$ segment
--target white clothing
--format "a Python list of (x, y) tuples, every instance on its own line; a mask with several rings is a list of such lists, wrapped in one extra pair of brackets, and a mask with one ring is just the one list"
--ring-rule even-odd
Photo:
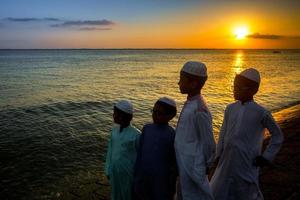
[(254, 166), (254, 161), (257, 156), (261, 155), (261, 151), (265, 128), (267, 128), (271, 135), (271, 139), (266, 149), (263, 153), (262, 156), (271, 162), (279, 150), (283, 140), (283, 136), (281, 130), (272, 117), (271, 113), (253, 101), (250, 101), (243, 104), (239, 101), (238, 101), (227, 106), (225, 113), (224, 118), (219, 137), (217, 148), (216, 158), (219, 158), (219, 163), (213, 176), (210, 183), (216, 200), (221, 200), (234, 199), (238, 200), (259, 199), (264, 199), (259, 188), (258, 180), (259, 172), (258, 168)]
[(211, 200), (213, 197), (206, 174), (207, 169), (214, 160), (215, 146), (216, 145), (214, 140), (212, 128), (212, 117), (201, 95), (197, 95), (186, 101), (179, 118), (176, 130), (175, 143), (175, 148), (180, 180), (180, 187), (183, 200)]

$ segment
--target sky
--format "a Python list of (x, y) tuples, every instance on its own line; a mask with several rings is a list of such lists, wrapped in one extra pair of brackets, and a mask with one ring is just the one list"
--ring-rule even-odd
[(7, 49), (82, 48), (189, 48), (252, 49), (273, 49), (277, 48), (288, 49), (300, 48), (300, 0), (294, 0), (205, 0), (106, 0), (0, 0), (0, 49)]

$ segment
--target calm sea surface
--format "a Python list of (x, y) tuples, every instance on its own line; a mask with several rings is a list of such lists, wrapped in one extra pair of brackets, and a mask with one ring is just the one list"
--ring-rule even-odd
[[(271, 50), (0, 50), (0, 184), (0, 197), (5, 197), (11, 199), (46, 198), (55, 192), (62, 190), (60, 183), (77, 176), (79, 172), (87, 172), (101, 169), (106, 147), (107, 137), (112, 126), (112, 106), (119, 99), (128, 99), (132, 101), (136, 111), (133, 122), (136, 127), (142, 128), (143, 124), (151, 121), (150, 110), (157, 99), (162, 96), (169, 96), (177, 100), (179, 111), (187, 97), (179, 93), (178, 84), (179, 70), (187, 60), (198, 60), (207, 64), (209, 77), (202, 94), (206, 100), (214, 118), (214, 130), (218, 130), (221, 124), (225, 107), (228, 103), (233, 102), (232, 93), (232, 84), (235, 74), (248, 67), (255, 67), (260, 71), (262, 78), (260, 90), (256, 97), (256, 101), (273, 111), (298, 102), (300, 98), (300, 50), (285, 50), (275, 53)], [(178, 116), (170, 123), (175, 126)]]

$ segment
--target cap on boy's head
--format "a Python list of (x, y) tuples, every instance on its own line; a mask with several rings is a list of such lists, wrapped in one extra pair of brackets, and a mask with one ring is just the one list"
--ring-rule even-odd
[(118, 101), (115, 105), (115, 107), (116, 107), (120, 110), (124, 112), (132, 115), (134, 110), (133, 111), (133, 106), (131, 102), (127, 100), (122, 100)]
[(176, 108), (176, 103), (173, 99), (166, 97), (162, 97), (158, 99), (158, 101), (163, 102), (167, 104)]
[(249, 68), (245, 70), (240, 73), (239, 75), (251, 80), (258, 83), (259, 85), (260, 83), (260, 75), (258, 71), (256, 69), (252, 68)]
[(181, 70), (182, 71), (187, 73), (193, 75), (200, 77), (207, 77), (207, 69), (205, 64), (200, 62), (194, 61), (189, 61), (185, 63)]

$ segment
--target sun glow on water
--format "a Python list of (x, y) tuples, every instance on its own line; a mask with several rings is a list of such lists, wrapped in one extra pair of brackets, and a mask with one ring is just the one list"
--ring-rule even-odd
[(234, 77), (242, 71), (244, 70), (244, 53), (242, 52), (237, 52), (234, 57), (234, 58), (230, 72), (231, 72), (230, 78), (229, 85), (230, 90), (232, 93), (233, 83)]
[(236, 74), (240, 73), (243, 69), (242, 67), (243, 63), (243, 53), (237, 53), (235, 57), (233, 68), (234, 73)]

